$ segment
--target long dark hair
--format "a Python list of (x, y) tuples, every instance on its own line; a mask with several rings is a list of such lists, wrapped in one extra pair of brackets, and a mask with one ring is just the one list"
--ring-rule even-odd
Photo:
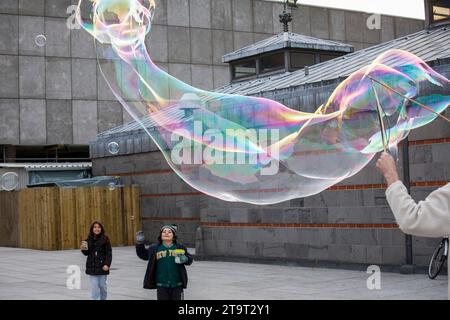
[(109, 238), (105, 235), (105, 231), (104, 227), (101, 222), (100, 222), (96, 220), (91, 225), (89, 233), (89, 237), (94, 238), (94, 239), (98, 236), (96, 236), (93, 231), (94, 227), (96, 224), (100, 226), (101, 230), (100, 235), (99, 233), (98, 238), (103, 238), (108, 242), (109, 242)]
[[(167, 228), (163, 228), (163, 229), (161, 229), (159, 233), (158, 240), (159, 244), (162, 244), (163, 240), (162, 242), (162, 233), (164, 229), (166, 229)], [(173, 236), (172, 242), (175, 244), (177, 243), (177, 238), (176, 233), (172, 230), (171, 229)]]

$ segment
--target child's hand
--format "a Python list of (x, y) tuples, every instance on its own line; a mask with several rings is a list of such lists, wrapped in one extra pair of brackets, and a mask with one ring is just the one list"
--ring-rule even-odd
[(143, 244), (145, 240), (145, 236), (143, 232), (144, 231), (138, 231), (136, 234), (136, 243), (139, 244)]
[(109, 270), (109, 266), (105, 265), (104, 265), (102, 269), (105, 271), (108, 271)]

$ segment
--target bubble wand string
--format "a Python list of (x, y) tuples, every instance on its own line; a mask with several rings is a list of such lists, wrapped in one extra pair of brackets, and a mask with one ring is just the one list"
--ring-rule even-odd
[(433, 109), (415, 100), (404, 95), (396, 90), (392, 88), (386, 84), (378, 80), (377, 80), (370, 76), (367, 77), (370, 79), (376, 82), (384, 87), (389, 90), (397, 94), (422, 108), (426, 109), (426, 110), (435, 114), (443, 119), (449, 123), (450, 123), (450, 119), (433, 110)]

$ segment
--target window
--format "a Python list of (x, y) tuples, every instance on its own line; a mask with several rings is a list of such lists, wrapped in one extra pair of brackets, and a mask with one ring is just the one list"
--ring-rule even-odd
[(431, 8), (431, 12), (432, 22), (439, 22), (445, 20), (449, 20), (450, 18), (450, 0), (442, 0), (438, 1), (432, 1), (431, 3), (432, 7)]
[(255, 76), (256, 74), (256, 61), (254, 60), (247, 60), (242, 62), (233, 65), (233, 77), (234, 79), (246, 77), (251, 76)]
[(279, 52), (281, 53), (271, 54), (273, 55), (264, 56), (260, 58), (260, 72), (263, 73), (277, 70), (286, 68), (285, 67), (284, 54), (284, 52)]
[(320, 54), (320, 62), (324, 62), (330, 60), (331, 60), (338, 57), (338, 55), (326, 54)]
[(6, 148), (6, 162), (61, 162), (68, 161), (72, 162), (87, 161), (90, 159), (89, 150), (89, 146), (85, 145), (47, 145), (49, 146), (38, 145), (32, 146), (22, 145), (13, 147), (13, 151), (9, 151), (10, 156), (8, 158), (8, 145)]
[(315, 54), (311, 53), (292, 52), (291, 55), (291, 68), (294, 69), (301, 69), (305, 67), (305, 66), (309, 66), (315, 64)]

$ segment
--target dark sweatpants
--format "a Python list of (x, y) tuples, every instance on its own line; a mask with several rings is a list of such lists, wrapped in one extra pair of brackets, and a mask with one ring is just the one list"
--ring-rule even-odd
[(184, 300), (183, 288), (182, 287), (172, 288), (158, 287), (157, 290), (157, 300)]

